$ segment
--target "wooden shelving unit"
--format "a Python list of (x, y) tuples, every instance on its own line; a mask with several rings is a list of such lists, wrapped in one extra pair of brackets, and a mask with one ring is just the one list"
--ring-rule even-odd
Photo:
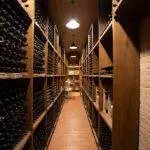
[[(84, 47), (81, 59), (82, 86), (81, 88), (83, 100), (88, 116), (98, 143), (100, 145), (100, 149), (115, 150), (130, 149), (128, 150), (138, 149), (138, 143), (139, 135), (138, 137), (139, 107), (139, 86), (140, 77), (139, 68), (140, 64), (139, 55), (140, 49), (139, 42), (140, 38), (138, 34), (139, 32), (139, 25), (146, 16), (150, 16), (150, 13), (147, 11), (149, 2), (147, 1), (123, 0), (103, 0), (99, 1), (99, 14), (98, 19), (94, 21), (89, 30), (88, 38), (87, 39), (87, 43), (93, 41), (92, 47), (86, 46)], [(97, 99), (93, 94), (93, 90), (96, 87), (98, 90)], [(96, 72), (92, 72), (93, 66), (97, 68)], [(92, 53), (95, 53), (97, 56), (92, 59)], [(96, 63), (92, 60), (96, 60), (99, 62)], [(91, 33), (90, 40), (89, 41), (89, 36)]]
[[(0, 149), (11, 149), (20, 150), (24, 149), (27, 150), (38, 149), (43, 150), (48, 148), (48, 145), (54, 129), (60, 112), (63, 104), (64, 98), (64, 83), (66, 79), (67, 67), (65, 57), (65, 53), (59, 50), (59, 35), (57, 30), (57, 40), (53, 41), (56, 37), (55, 31), (57, 27), (51, 18), (49, 18), (50, 14), (48, 14), (47, 4), (47, 0), (43, 1), (35, 0), (27, 0), (25, 3), (20, 0), (15, 0), (11, 2), (6, 2), (7, 0), (3, 2), (0, 2), (1, 8), (11, 8), (18, 16), (20, 15), (22, 20), (24, 20), (26, 25), (26, 33), (25, 38), (27, 39), (26, 43), (26, 68), (26, 72), (20, 72), (22, 71), (14, 72), (0, 72), (1, 87), (3, 85), (7, 90), (11, 90), (16, 88), (25, 90), (25, 97), (24, 105), (20, 107), (25, 107), (25, 118), (24, 123), (25, 129), (23, 133), (17, 138), (13, 137), (14, 143), (9, 142), (9, 137), (6, 143), (3, 143), (0, 147)], [(39, 63), (41, 60), (35, 62), (35, 58), (37, 59), (39, 56), (42, 60), (41, 70), (35, 68), (36, 63)], [(17, 135), (20, 132), (19, 127), (17, 127), (15, 131)], [(35, 44), (40, 44), (37, 48)], [(7, 143), (10, 143), (9, 147), (7, 147)], [(36, 118), (33, 116), (38, 113)], [(47, 55), (52, 52), (52, 55)], [(1, 95), (4, 93), (1, 91)], [(41, 109), (39, 105), (43, 107)], [(40, 98), (40, 103), (38, 102)], [(9, 97), (10, 96), (8, 92)]]

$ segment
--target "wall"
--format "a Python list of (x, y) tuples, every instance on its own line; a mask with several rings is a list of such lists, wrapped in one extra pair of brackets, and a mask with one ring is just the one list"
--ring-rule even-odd
[(139, 136), (139, 150), (150, 150), (150, 18), (148, 19), (144, 19), (146, 20), (142, 21), (140, 30), (141, 44), (140, 62), (140, 85), (140, 95), (140, 119)]

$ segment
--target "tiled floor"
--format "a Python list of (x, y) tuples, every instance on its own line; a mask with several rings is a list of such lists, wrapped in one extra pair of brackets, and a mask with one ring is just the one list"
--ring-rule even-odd
[(89, 124), (84, 107), (80, 98), (80, 94), (76, 92), (74, 92), (71, 94), (71, 98), (66, 101), (64, 105), (60, 116), (55, 130), (49, 146), (49, 149), (47, 150), (98, 150), (97, 146), (96, 145), (95, 140), (93, 136), (92, 131)]

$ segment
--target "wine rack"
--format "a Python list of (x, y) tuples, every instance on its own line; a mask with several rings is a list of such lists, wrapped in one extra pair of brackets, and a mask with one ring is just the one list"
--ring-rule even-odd
[(43, 79), (39, 78), (35, 78), (33, 84), (33, 121), (35, 122), (36, 120), (42, 113), (45, 109), (44, 108), (44, 100), (45, 102), (44, 95), (44, 84), (45, 80), (44, 82), (45, 79), (41, 78)]
[[(34, 0), (36, 1), (29, 0), (23, 1), (19, 0), (8, 1), (10, 0), (2, 0), (0, 3), (0, 45), (1, 49), (0, 56), (0, 118), (0, 140), (0, 149), (30, 150), (37, 149), (41, 150), (47, 148), (50, 140), (50, 135), (52, 135), (54, 129), (54, 125), (61, 110), (64, 98), (64, 83), (66, 79), (67, 68), (65, 54), (54, 47), (54, 43), (58, 48), (59, 42), (59, 36), (57, 31), (57, 40), (54, 42), (55, 36), (54, 29), (55, 23), (49, 18), (46, 0)], [(52, 122), (51, 129), (48, 129), (50, 121)], [(49, 111), (51, 115), (49, 116)]]
[(54, 24), (52, 19), (50, 18), (49, 17), (48, 24), (48, 38), (53, 45), (54, 45)]
[(0, 109), (0, 129), (1, 127), (0, 134), (0, 138), (1, 144), (0, 149), (12, 149), (15, 147), (19, 140), (21, 140), (26, 133), (27, 133), (28, 127), (26, 112), (27, 112), (27, 90), (28, 82), (29, 81), (25, 80), (23, 85), (21, 82), (24, 82), (20, 79), (21, 80), (12, 80), (4, 81), (6, 80), (1, 80), (0, 85)]
[(45, 117), (38, 127), (34, 132), (33, 139), (33, 145), (34, 149), (39, 150), (44, 150), (46, 143), (46, 139), (45, 141), (46, 137), (46, 120)]
[(47, 70), (49, 75), (50, 73), (51, 75), (54, 74), (54, 65), (53, 67), (54, 63), (53, 64), (54, 59), (53, 61), (54, 56), (54, 52), (50, 46), (48, 46), (48, 70)]
[[(0, 12), (0, 36), (0, 45), (1, 49), (0, 58), (0, 72), (7, 72), (16, 73), (23, 72), (27, 72), (27, 55), (26, 57), (27, 49), (27, 37), (26, 39), (27, 29), (28, 29), (31, 22), (26, 13), (23, 13), (17, 6), (18, 6), (16, 2), (7, 3), (7, 1), (1, 1), (0, 4), (1, 11)], [(15, 7), (16, 4), (16, 8)]]
[(100, 123), (99, 127), (100, 125), (100, 136), (99, 134), (100, 138), (99, 136), (101, 146), (103, 150), (107, 150), (110, 149), (111, 150), (112, 148), (112, 135), (110, 130), (106, 124), (102, 119), (103, 118), (99, 118), (100, 121), (99, 125)]
[(55, 124), (53, 115), (54, 111), (55, 110), (51, 109), (50, 110), (47, 114), (47, 137), (48, 139), (51, 135), (53, 130), (54, 124)]
[[(139, 131), (139, 117), (140, 79), (140, 63), (141, 55), (138, 54), (142, 51), (139, 45), (141, 39), (149, 40), (148, 35), (149, 34), (142, 31), (148, 31), (150, 13), (148, 7), (150, 3), (148, 0), (144, 1), (113, 0), (98, 0), (98, 14), (97, 19), (94, 20), (89, 30), (86, 44), (82, 51), (81, 69), (82, 73), (82, 96), (85, 108), (88, 115), (89, 121), (96, 139), (97, 143), (100, 147), (99, 149), (105, 150), (128, 149), (133, 150), (131, 149), (147, 148), (148, 142), (143, 143), (143, 138), (138, 146), (139, 140), (139, 132), (143, 135), (142, 130)], [(142, 60), (145, 61), (147, 57), (143, 46)], [(143, 40), (141, 46), (145, 45)], [(145, 63), (142, 63), (144, 69)], [(144, 137), (148, 137), (146, 133)], [(143, 37), (141, 38), (141, 32)]]
[(34, 43), (34, 63), (33, 61), (34, 65), (34, 73), (44, 73), (45, 70), (44, 65), (45, 61), (44, 63), (44, 59), (45, 51), (44, 53), (45, 48), (44, 50), (46, 40), (44, 36), (43, 37), (42, 33), (38, 32), (38, 29), (37, 31), (35, 27), (35, 32), (34, 37), (35, 35), (34, 40), (35, 38)]
[(48, 78), (47, 81), (47, 101), (49, 105), (54, 101), (53, 90), (53, 80), (55, 79), (51, 78)]
[(89, 54), (93, 46), (93, 26), (91, 26), (91, 27), (88, 34), (88, 52)]
[(47, 13), (48, 9), (46, 4), (47, 3), (40, 0), (35, 0), (35, 20), (39, 25), (44, 32), (46, 32), (47, 28), (47, 19), (48, 21), (47, 17), (48, 11)]

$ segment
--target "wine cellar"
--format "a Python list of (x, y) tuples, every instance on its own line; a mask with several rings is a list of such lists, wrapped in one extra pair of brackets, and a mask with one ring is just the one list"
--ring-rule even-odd
[(106, 150), (149, 150), (150, 136), (149, 128), (150, 124), (150, 97), (149, 93), (150, 83), (149, 61), (150, 55), (150, 10), (149, 12), (150, 1), (132, 0), (64, 0), (0, 0), (0, 150)]

